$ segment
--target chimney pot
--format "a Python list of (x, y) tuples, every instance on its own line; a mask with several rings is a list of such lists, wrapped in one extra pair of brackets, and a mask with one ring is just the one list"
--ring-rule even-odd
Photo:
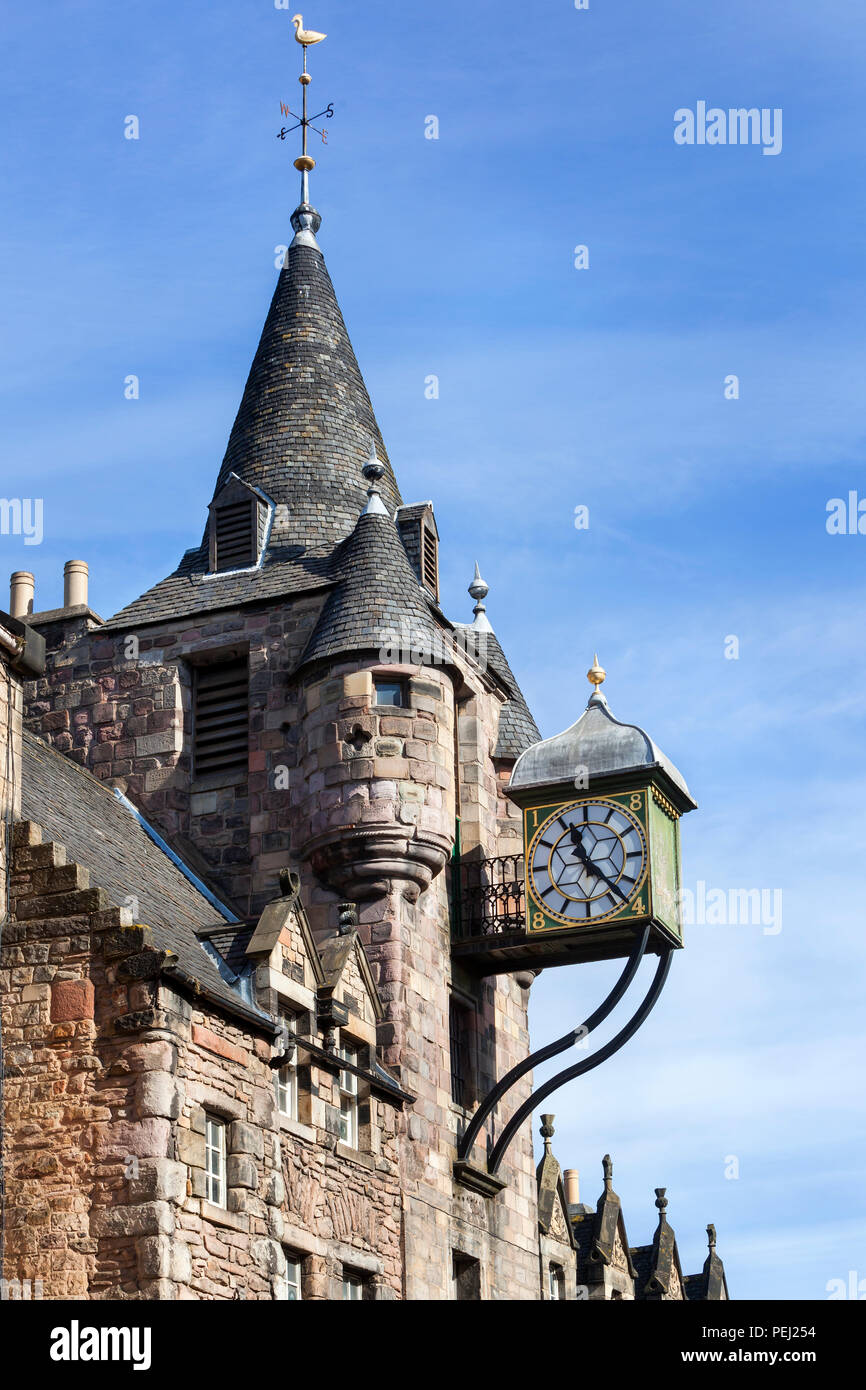
[(569, 1207), (579, 1205), (580, 1201), (579, 1186), (579, 1170), (573, 1169), (566, 1169), (563, 1175), (566, 1203)]
[(23, 619), (33, 613), (35, 589), (35, 579), (32, 573), (24, 571), (13, 572), (10, 581), (10, 615), (16, 618)]
[(69, 560), (64, 567), (64, 609), (88, 605), (88, 566), (86, 562), (79, 560)]

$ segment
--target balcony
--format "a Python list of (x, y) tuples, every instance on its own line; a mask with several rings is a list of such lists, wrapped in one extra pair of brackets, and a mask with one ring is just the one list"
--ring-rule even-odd
[[(536, 935), (527, 935), (525, 905), (525, 866), (523, 853), (484, 859), (452, 858), (450, 869), (452, 956), (467, 968), (480, 975), (535, 970), (585, 961), (617, 958), (628, 955), (634, 940), (634, 924), (613, 923), (593, 928), (584, 926)], [(657, 949), (655, 939), (648, 949)]]

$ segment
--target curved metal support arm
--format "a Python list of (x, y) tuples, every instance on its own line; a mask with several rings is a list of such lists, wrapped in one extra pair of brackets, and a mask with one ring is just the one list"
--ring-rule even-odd
[(673, 948), (669, 948), (660, 958), (652, 983), (640, 1007), (626, 1026), (596, 1054), (560, 1072), (541, 1086), (520, 1106), (506, 1126), (491, 1153), (488, 1168), (490, 1174), (496, 1173), (509, 1146), (522, 1123), (545, 1098), (565, 1083), (593, 1069), (611, 1056), (623, 1046), (645, 1021), (657, 1001), (666, 980), (673, 954)]
[(572, 1029), (556, 1041), (534, 1052), (513, 1067), (488, 1094), (473, 1117), (458, 1146), (458, 1160), (467, 1161), (483, 1124), (505, 1094), (521, 1077), (536, 1066), (565, 1051), (596, 1028), (616, 1006), (633, 980), (647, 947), (650, 929), (648, 924), (637, 940), (620, 978), (600, 1006), (576, 1029)]

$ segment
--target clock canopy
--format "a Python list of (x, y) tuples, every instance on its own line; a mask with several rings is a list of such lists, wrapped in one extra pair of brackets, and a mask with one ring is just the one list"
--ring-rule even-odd
[(650, 779), (653, 773), (664, 785), (682, 813), (697, 806), (681, 773), (647, 733), (637, 725), (624, 723), (614, 717), (602, 692), (595, 689), (584, 712), (574, 724), (563, 732), (534, 744), (524, 751), (516, 761), (509, 783), (509, 793), (529, 792), (568, 785), (574, 788), (576, 779), (582, 774), (585, 785), (597, 786), (597, 779), (618, 778), (636, 774)]

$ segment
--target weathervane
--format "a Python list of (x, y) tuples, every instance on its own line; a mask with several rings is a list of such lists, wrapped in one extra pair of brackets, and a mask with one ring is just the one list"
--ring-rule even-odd
[(310, 127), (321, 136), (323, 143), (327, 143), (326, 129), (315, 126), (314, 122), (324, 117), (330, 120), (334, 113), (332, 103), (311, 118), (307, 113), (307, 89), (312, 79), (307, 70), (307, 48), (324, 40), (327, 35), (303, 27), (303, 16), (297, 13), (293, 18), (296, 42), (303, 47), (303, 71), (299, 78), (302, 89), (302, 112), (299, 117), (286, 103), (280, 102), (281, 113), (295, 117), (297, 123), (291, 127), (282, 127), (276, 137), (282, 140), (297, 128), (302, 129), (302, 151), (300, 156), (294, 160), (294, 166), (301, 174), (301, 204), (308, 204), (308, 175), (317, 162), (307, 152), (307, 132)]

